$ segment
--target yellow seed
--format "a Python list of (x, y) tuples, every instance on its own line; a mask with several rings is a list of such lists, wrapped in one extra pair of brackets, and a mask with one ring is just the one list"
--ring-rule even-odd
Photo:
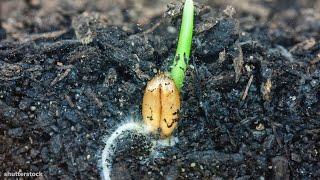
[(149, 127), (152, 132), (157, 132), (158, 128), (160, 131), (161, 137), (165, 138), (170, 136), (177, 125), (178, 119), (178, 115), (180, 107), (180, 95), (179, 91), (175, 85), (175, 84), (167, 75), (163, 74), (159, 74), (149, 81), (147, 85), (143, 99), (142, 110), (143, 120)]

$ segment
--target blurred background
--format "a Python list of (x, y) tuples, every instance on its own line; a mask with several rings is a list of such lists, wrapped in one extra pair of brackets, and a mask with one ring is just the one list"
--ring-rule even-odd
[[(17, 33), (40, 33), (60, 30), (70, 27), (71, 22), (73, 17), (82, 13), (97, 14), (110, 24), (121, 25), (125, 24), (126, 22), (135, 23), (139, 26), (147, 25), (152, 20), (161, 17), (169, 4), (178, 1), (166, 0), (1, 0), (1, 11), (0, 15), (1, 19), (1, 25), (9, 37)], [(290, 25), (295, 26), (299, 21), (298, 17), (304, 17), (301, 21), (305, 21), (308, 14), (311, 18), (319, 18), (320, 6), (320, 0), (197, 0), (198, 5), (208, 5), (217, 10), (223, 10), (226, 5), (232, 5), (237, 11), (236, 16), (252, 20), (253, 21), (269, 22), (276, 19), (283, 18), (287, 20)]]

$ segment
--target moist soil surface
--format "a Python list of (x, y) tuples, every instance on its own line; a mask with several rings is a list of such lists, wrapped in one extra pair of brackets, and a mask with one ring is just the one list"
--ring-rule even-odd
[[(275, 1), (233, 1), (197, 2), (192, 53), (184, 87), (181, 93), (182, 105), (179, 124), (173, 134), (179, 141), (173, 146), (150, 149), (152, 142), (156, 137), (127, 132), (117, 139), (111, 174), (112, 179), (266, 179), (320, 179), (320, 2), (315, 0)], [(168, 71), (174, 57), (181, 17), (182, 4), (163, 1), (82, 1), (60, 0), (49, 1), (33, 0), (2, 1), (0, 40), (0, 173), (9, 172), (43, 172), (43, 179), (101, 179), (101, 154), (106, 137), (122, 124), (132, 120), (141, 122), (141, 103), (146, 82), (158, 73)]]

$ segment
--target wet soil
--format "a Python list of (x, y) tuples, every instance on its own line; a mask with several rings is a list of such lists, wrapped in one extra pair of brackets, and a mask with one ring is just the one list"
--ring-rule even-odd
[[(112, 170), (112, 179), (266, 179), (320, 179), (320, 1), (313, 0), (277, 1), (256, 1), (244, 0), (240, 3), (233, 1), (197, 2), (192, 57), (182, 92), (182, 106), (179, 125), (173, 135), (180, 140), (175, 146), (158, 148), (156, 155), (152, 154), (150, 138), (138, 134), (128, 133), (119, 138)], [(168, 70), (175, 51), (181, 17), (182, 4), (163, 1), (99, 1), (80, 1), (58, 0), (51, 1), (31, 0), (21, 1), (2, 1), (0, 41), (0, 173), (20, 171), (25, 172), (42, 172), (45, 179), (100, 179), (101, 168), (99, 162), (104, 144), (104, 138), (120, 125), (132, 119), (141, 120), (141, 102), (146, 82), (159, 72)]]

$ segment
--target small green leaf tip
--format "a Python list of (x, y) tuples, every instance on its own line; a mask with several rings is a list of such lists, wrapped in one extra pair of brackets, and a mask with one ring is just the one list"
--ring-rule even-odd
[(193, 29), (194, 17), (194, 9), (193, 0), (186, 0), (184, 6), (182, 20), (181, 26), (178, 43), (177, 49), (175, 57), (170, 74), (177, 87), (179, 90), (182, 88), (185, 76), (185, 73), (187, 69), (189, 62), (191, 48), (192, 40)]

